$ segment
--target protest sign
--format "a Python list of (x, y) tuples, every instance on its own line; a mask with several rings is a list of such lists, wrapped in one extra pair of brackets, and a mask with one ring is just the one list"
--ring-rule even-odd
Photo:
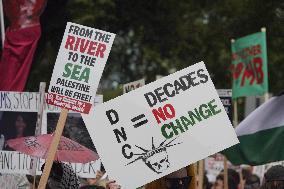
[(123, 93), (126, 93), (136, 89), (140, 87), (145, 85), (145, 80), (144, 78), (133, 82), (128, 83), (123, 85)]
[(53, 139), (51, 143), (43, 173), (38, 186), (41, 189), (45, 188), (54, 159), (59, 142), (62, 134), (69, 110), (77, 111), (78, 112), (88, 114), (90, 110), (91, 106), (94, 101), (94, 97), (105, 65), (115, 36), (115, 34), (68, 22), (65, 31), (58, 54), (55, 64), (47, 96), (47, 103), (62, 107), (62, 109), (57, 124)]
[(231, 122), (233, 121), (233, 117), (232, 102), (232, 90), (230, 89), (217, 89), (218, 94), (220, 99), (229, 118)]
[(109, 176), (117, 181), (125, 189), (131, 189), (136, 188), (204, 158), (215, 153), (238, 143), (238, 140), (235, 133), (203, 62), (201, 62), (144, 86), (96, 107), (89, 115), (82, 115), (84, 121)]
[(257, 33), (240, 38), (235, 41), (232, 41), (231, 48), (232, 46), (232, 61), (231, 68), (233, 79), (233, 98), (244, 96), (249, 96), (266, 93), (268, 90), (267, 52), (266, 43), (266, 32), (259, 32)]
[[(0, 151), (0, 172), (3, 174), (30, 174), (31, 170), (33, 167), (33, 165), (31, 161), (32, 157), (28, 155), (15, 151)], [(70, 165), (71, 165), (75, 173), (79, 176), (83, 178), (95, 178), (96, 176), (96, 172), (101, 169), (100, 168), (101, 164), (100, 160), (97, 160), (97, 161), (84, 164), (80, 163), (71, 163), (65, 162)], [(42, 165), (45, 163), (45, 159), (37, 159), (37, 163), (36, 172), (37, 176), (42, 174), (41, 169)]]
[(55, 64), (48, 92), (47, 103), (67, 109), (83, 113), (88, 113), (93, 103), (98, 85), (105, 65), (113, 42), (115, 37), (115, 34), (69, 22), (68, 21), (62, 41)]
[[(21, 174), (30, 174), (32, 165), (30, 156), (12, 150), (5, 145), (5, 141), (13, 138), (17, 138), (16, 134), (17, 128), (15, 123), (17, 117), (24, 117), (23, 121), (20, 126), (24, 127), (24, 136), (33, 136), (35, 132), (37, 116), (37, 113), (39, 109), (40, 101), (40, 93), (36, 92), (18, 92), (0, 91), (0, 150), (5, 150), (0, 152), (0, 173)], [(79, 143), (84, 146), (94, 150), (95, 148), (88, 133), (85, 125), (79, 112), (70, 111), (67, 120), (67, 127), (65, 127), (65, 136)], [(56, 124), (56, 117), (58, 120), (58, 116), (61, 109), (57, 106), (47, 104), (43, 112), (42, 129), (40, 134), (46, 134), (49, 129), (49, 133), (53, 131)], [(71, 165), (75, 171), (80, 177), (87, 178), (95, 178), (97, 172), (100, 168), (100, 161), (96, 161), (94, 162), (90, 162), (86, 164), (76, 163), (72, 163)], [(96, 95), (94, 106), (103, 102), (103, 95)], [(40, 159), (37, 164), (37, 170), (36, 174), (40, 175), (41, 173), (40, 169), (45, 160)], [(69, 133), (74, 133), (78, 134), (76, 136)]]

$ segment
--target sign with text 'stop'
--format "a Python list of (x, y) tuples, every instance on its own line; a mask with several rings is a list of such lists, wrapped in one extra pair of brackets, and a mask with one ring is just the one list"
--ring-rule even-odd
[(71, 110), (83, 113), (89, 113), (92, 104), (93, 104), (97, 88), (112, 45), (115, 37), (115, 34), (80, 25), (74, 23), (68, 22), (65, 31), (55, 64), (47, 96), (47, 103)]
[(237, 137), (225, 111), (203, 62), (201, 62), (144, 86), (107, 102), (91, 110), (90, 114), (82, 116), (87, 128), (110, 178), (114, 179), (121, 185), (123, 189), (131, 189), (136, 188), (161, 177), (206, 157), (238, 143)]

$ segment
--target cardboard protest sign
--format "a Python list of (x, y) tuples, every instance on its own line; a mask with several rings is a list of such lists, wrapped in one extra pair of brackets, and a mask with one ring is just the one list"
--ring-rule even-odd
[(114, 179), (121, 185), (123, 189), (131, 189), (136, 188), (186, 166), (233, 145), (239, 143), (235, 133), (203, 62), (201, 62), (182, 70), (109, 101), (97, 107), (88, 115), (82, 115), (84, 121), (109, 176)]
[(233, 42), (231, 47), (232, 49), (232, 60), (231, 69), (233, 77), (233, 98), (244, 96), (250, 96), (259, 94), (263, 94), (268, 91), (268, 82), (267, 59), (266, 36), (266, 32), (260, 32), (240, 38)]
[(217, 89), (218, 94), (220, 99), (229, 118), (231, 122), (233, 121), (233, 117), (232, 100), (232, 90), (230, 89)]
[(123, 93), (126, 93), (136, 89), (140, 87), (145, 85), (145, 80), (144, 78), (133, 82), (128, 83), (123, 85)]
[(47, 96), (47, 103), (67, 109), (83, 113), (88, 113), (93, 103), (98, 85), (105, 65), (115, 37), (115, 34), (69, 22), (68, 21), (62, 41), (55, 64)]
[[(0, 172), (3, 174), (30, 174), (30, 172), (32, 168), (32, 163), (31, 161), (32, 157), (28, 155), (15, 151), (0, 151)], [(70, 165), (71, 165), (75, 173), (79, 176), (83, 178), (94, 178), (96, 177), (96, 173), (99, 169), (100, 170), (101, 163), (100, 159), (95, 162), (90, 162), (85, 164), (79, 163), (71, 163), (65, 162)], [(45, 159), (37, 159), (37, 163), (36, 172), (37, 176), (42, 174), (41, 169), (42, 165), (45, 163)]]
[[(36, 92), (18, 92), (0, 91), (0, 171), (3, 175), (4, 173), (17, 174), (30, 174), (31, 169), (32, 167), (31, 156), (18, 152), (14, 151), (5, 144), (8, 139), (13, 139), (18, 137), (21, 132), (25, 136), (34, 136), (35, 132), (37, 116), (40, 100), (40, 93)], [(85, 125), (79, 112), (70, 111), (70, 114), (67, 119), (67, 125), (65, 128), (64, 136), (68, 137), (86, 147), (95, 150), (95, 148), (88, 133)], [(60, 107), (46, 104), (43, 114), (42, 129), (42, 134), (46, 134), (48, 129), (50, 133), (56, 124), (56, 117), (57, 119), (61, 108)], [(96, 161), (84, 164), (80, 163), (72, 163), (71, 165), (76, 173), (81, 177), (86, 178), (95, 178), (97, 172), (100, 168), (101, 161)], [(37, 165), (37, 170), (36, 174), (41, 175), (41, 167), (45, 160), (39, 158)], [(94, 106), (103, 102), (103, 95), (96, 95)]]

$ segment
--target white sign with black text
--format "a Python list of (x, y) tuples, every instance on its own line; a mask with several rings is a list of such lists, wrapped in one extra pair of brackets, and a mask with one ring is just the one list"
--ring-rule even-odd
[(109, 101), (91, 110), (90, 115), (82, 115), (84, 121), (109, 176), (114, 179), (121, 185), (123, 189), (131, 189), (139, 187), (152, 181), (222, 150), (238, 143), (238, 140), (234, 130), (207, 71), (203, 61), (182, 70)]

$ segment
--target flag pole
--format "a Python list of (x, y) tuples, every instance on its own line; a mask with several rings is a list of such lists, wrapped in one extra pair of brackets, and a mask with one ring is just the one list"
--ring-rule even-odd
[(5, 30), (4, 17), (3, 4), (2, 0), (0, 0), (0, 15), (1, 29), (1, 33), (2, 45), (2, 49), (4, 46), (5, 34)]
[(197, 162), (193, 164), (194, 174), (194, 180), (193, 178), (194, 185), (194, 189), (196, 189), (198, 185), (198, 181), (197, 176), (198, 176), (197, 171), (198, 165), (197, 167)]
[[(224, 189), (228, 189), (228, 162), (226, 157), (224, 155)], [(233, 127), (236, 127), (238, 123), (237, 105), (237, 99), (233, 99)], [(231, 39), (231, 44), (232, 44), (236, 41), (233, 39)]]
[[(264, 94), (264, 102), (266, 102), (269, 98), (269, 93), (267, 92), (265, 93)], [(263, 27), (261, 28), (261, 32), (265, 33), (266, 35), (266, 29), (267, 28)]]
[(45, 189), (53, 163), (56, 153), (58, 145), (60, 141), (61, 136), (64, 128), (68, 113), (68, 110), (63, 108), (62, 107), (61, 111), (54, 135), (53, 134), (53, 139), (51, 143), (50, 147), (44, 168), (43, 173), (40, 180), (39, 184), (38, 189)]
[[(35, 136), (37, 136), (41, 134), (43, 112), (45, 104), (45, 95), (46, 83), (44, 82), (40, 82), (39, 91), (40, 100), (39, 102), (39, 106), (37, 120), (35, 134)], [(38, 160), (40, 158), (33, 157), (31, 160), (33, 163), (32, 173), (33, 177), (33, 189), (36, 189), (36, 172)]]

